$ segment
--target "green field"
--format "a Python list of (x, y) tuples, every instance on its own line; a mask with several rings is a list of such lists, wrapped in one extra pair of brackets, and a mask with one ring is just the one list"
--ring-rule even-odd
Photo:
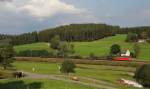
[[(92, 81), (85, 78), (88, 78), (93, 79), (99, 81), (103, 81), (101, 82), (95, 82), (94, 84), (102, 86), (113, 87), (117, 88), (118, 89), (139, 89), (129, 86), (127, 86), (119, 84), (117, 82), (118, 79), (123, 78), (133, 80), (133, 76), (131, 75), (135, 70), (137, 68), (133, 67), (129, 67), (115, 66), (94, 65), (92, 65), (78, 64), (76, 70), (75, 68), (76, 73), (70, 74), (70, 76), (78, 76), (80, 82), (83, 82), (92, 84), (94, 82), (92, 79)], [(1, 85), (0, 89), (29, 89), (24, 87), (30, 86), (31, 87), (35, 86), (37, 88), (29, 88), (32, 89), (106, 89), (104, 88), (96, 88), (92, 86), (88, 85), (90, 86), (85, 85), (68, 82), (58, 80), (40, 79), (34, 79), (30, 78), (32, 79), (23, 79), (15, 80), (17, 79), (0, 80), (0, 85)], [(18, 70), (35, 73), (38, 74), (45, 74), (50, 76), (53, 75), (66, 80), (70, 80), (71, 79), (67, 76), (59, 72), (58, 66), (61, 64), (55, 63), (51, 63), (33, 62), (15, 62), (13, 64), (17, 70)], [(32, 71), (33, 66), (35, 68), (35, 72)], [(83, 79), (84, 77), (85, 79)]]
[(17, 46), (15, 46), (15, 49), (17, 52), (27, 50), (46, 50), (50, 51), (53, 50), (49, 47), (48, 43), (36, 43), (32, 44), (28, 44)]
[(79, 84), (77, 84), (66, 82), (55, 80), (39, 79), (25, 79), (19, 80), (14, 79), (10, 80), (0, 80), (0, 89), (99, 89), (97, 88), (92, 87)]
[[(90, 65), (82, 64), (78, 64), (77, 66), (75, 75), (89, 77), (98, 79), (106, 81), (113, 82), (119, 78), (120, 77), (121, 79), (121, 77), (132, 79), (132, 77), (131, 76), (127, 76), (124, 74), (130, 73), (131, 71), (131, 73), (135, 71), (135, 68), (133, 67), (127, 67), (117, 66), (113, 66), (97, 65)], [(30, 72), (32, 72), (32, 68), (35, 67), (36, 69), (35, 73), (46, 74), (52, 74), (54, 75), (59, 74), (57, 75), (61, 74), (58, 68), (60, 64), (54, 63), (48, 63), (32, 62), (16, 62), (15, 61), (14, 66), (16, 66), (17, 70), (24, 70)], [(126, 76), (123, 76), (124, 75)]]
[[(90, 53), (93, 53), (98, 56), (104, 56), (108, 54), (111, 46), (113, 44), (119, 44), (122, 48), (122, 50), (130, 49), (132, 52), (133, 44), (131, 43), (126, 43), (125, 41), (126, 35), (116, 35), (118, 36), (109, 37), (95, 41), (91, 42), (74, 42), (72, 43), (76, 46), (75, 47), (76, 54), (80, 55), (86, 57), (84, 56), (89, 56)], [(49, 48), (48, 43), (36, 43), (32, 44), (29, 44), (17, 46), (15, 46), (15, 50), (18, 52), (24, 50), (39, 50), (44, 49), (50, 51), (51, 51), (53, 50)], [(150, 50), (150, 44), (146, 43), (141, 43), (140, 45), (141, 49), (141, 53), (138, 59), (143, 60), (149, 60), (150, 58), (150, 54), (149, 56)]]

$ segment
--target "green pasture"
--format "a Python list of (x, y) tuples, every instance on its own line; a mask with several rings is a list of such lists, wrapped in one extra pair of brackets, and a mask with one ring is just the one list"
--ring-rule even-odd
[[(119, 44), (122, 48), (122, 50), (125, 50), (130, 49), (130, 51), (133, 51), (133, 43), (126, 43), (125, 41), (126, 35), (118, 35), (114, 36), (101, 39), (96, 41), (88, 42), (73, 42), (74, 46), (75, 46), (75, 50), (76, 54), (80, 55), (84, 57), (90, 56), (88, 55), (91, 53), (93, 53), (98, 56), (104, 56), (108, 54), (109, 54), (110, 49), (111, 45), (115, 44)], [(49, 47), (48, 43), (35, 43), (33, 44), (28, 44), (17, 46), (15, 46), (15, 49), (17, 52), (25, 50), (42, 50), (40, 49), (48, 50), (49, 52), (53, 50)], [(150, 50), (150, 44), (146, 43), (140, 43), (141, 52), (139, 58), (137, 59), (142, 60), (149, 60), (150, 58), (150, 54), (149, 56)]]
[(44, 50), (51, 51), (53, 49), (50, 48), (48, 43), (40, 42), (42, 43), (38, 43), (28, 44), (16, 46), (14, 47), (16, 52), (27, 50)]
[[(121, 78), (127, 78), (131, 79), (133, 78), (129, 75), (127, 74), (132, 73), (136, 70), (135, 69), (134, 67), (130, 67), (112, 66), (96, 65), (92, 65), (78, 64), (77, 66), (75, 75), (77, 76), (81, 76), (95, 78), (101, 80), (112, 82), (113, 82), (118, 79)], [(47, 63), (31, 62), (16, 62), (15, 61), (14, 66), (16, 66), (17, 70), (22, 70), (30, 72), (32, 72), (32, 68), (35, 68), (35, 73), (46, 74), (59, 75), (61, 74), (59, 70), (59, 68), (60, 64), (54, 63)]]
[(35, 79), (27, 79), (19, 80), (14, 79), (10, 80), (0, 80), (0, 89), (99, 89), (97, 88), (92, 87), (79, 84), (72, 83), (60, 81), (59, 80), (55, 80), (41, 79), (42, 80), (38, 79), (39, 80)]
[[(92, 65), (78, 64), (76, 69), (76, 73), (70, 74), (72, 76), (77, 76), (90, 78), (104, 81), (108, 83), (109, 84), (105, 84), (108, 86), (112, 86), (119, 87), (119, 89), (122, 89), (122, 87), (126, 87), (128, 86), (117, 85), (117, 80), (121, 78), (123, 78), (133, 80), (133, 76), (129, 75), (134, 73), (132, 72), (134, 72), (136, 68), (134, 67), (128, 67), (116, 66), (112, 66), (96, 65)], [(46, 74), (51, 75), (63, 75), (65, 74), (61, 74), (58, 67), (60, 66), (60, 64), (54, 63), (47, 63), (41, 62), (43, 63), (37, 62), (16, 62), (12, 65), (16, 66), (16, 69), (19, 70), (31, 72), (33, 72), (32, 70), (33, 66), (35, 69), (34, 73)], [(133, 89), (134, 89), (136, 88), (130, 87), (128, 88)], [(92, 88), (90, 89), (94, 89), (96, 88)], [(84, 81), (83, 79), (82, 81)], [(102, 85), (104, 85), (103, 83)]]
[[(133, 80), (133, 74), (136, 68), (134, 67), (113, 66), (97, 65), (96, 65), (78, 64), (76, 69), (75, 70), (76, 72), (69, 75), (70, 76), (76, 76), (80, 78), (84, 77), (85, 78), (89, 78), (94, 79), (105, 82), (105, 84), (101, 83), (95, 83), (103, 86), (116, 87), (119, 89), (137, 89), (139, 88), (134, 88), (129, 86), (125, 86), (117, 83), (117, 80), (121, 78), (123, 78)], [(100, 88), (91, 87), (89, 84), (89, 86), (67, 82), (57, 80), (43, 79), (7, 79), (5, 80), (0, 80), (0, 89), (98, 89)], [(57, 63), (39, 62), (25, 62), (21, 61), (21, 62), (18, 61), (13, 63), (14, 69), (22, 71), (30, 72), (38, 74), (43, 74), (57, 76), (61, 77), (66, 76), (67, 79), (70, 79), (67, 75), (60, 73), (59, 68), (57, 68), (61, 65)], [(83, 82), (93, 83), (95, 81), (89, 81), (82, 79), (79, 80)], [(35, 69), (35, 71), (32, 71), (33, 66)], [(31, 88), (28, 88), (29, 87)]]

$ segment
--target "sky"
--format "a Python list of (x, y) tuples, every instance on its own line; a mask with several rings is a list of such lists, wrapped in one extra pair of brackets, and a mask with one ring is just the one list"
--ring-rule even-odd
[(73, 23), (104, 23), (114, 25), (118, 25), (122, 27), (146, 26), (150, 26), (150, 0), (0, 0), (0, 33), (11, 34), (18, 34), (26, 32), (39, 31), (44, 29), (51, 28), (62, 25), (65, 25)]

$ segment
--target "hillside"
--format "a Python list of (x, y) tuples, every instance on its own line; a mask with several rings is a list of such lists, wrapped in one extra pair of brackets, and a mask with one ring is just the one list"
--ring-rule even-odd
[[(124, 41), (126, 37), (126, 35), (117, 35), (115, 36), (104, 38), (103, 39), (91, 42), (73, 42), (73, 43), (75, 46), (75, 50), (78, 55), (85, 56), (89, 56), (90, 53), (93, 53), (98, 56), (103, 56), (109, 53), (110, 46), (115, 43), (119, 44), (122, 48), (123, 49), (128, 49), (132, 50), (133, 44), (124, 42)], [(15, 49), (17, 52), (25, 50), (39, 50), (44, 49), (50, 51), (53, 49), (50, 49), (48, 43), (35, 43), (33, 44), (29, 44), (17, 46), (15, 46)], [(145, 60), (149, 60), (150, 56), (149, 54), (150, 52), (150, 45), (147, 43), (144, 43), (140, 44), (141, 49), (141, 53), (139, 59)]]
[(30, 44), (34, 43), (43, 42), (49, 42), (55, 35), (59, 35), (60, 39), (64, 41), (75, 42), (86, 42), (93, 41), (105, 38), (106, 37), (110, 37), (115, 35), (116, 34), (126, 34), (131, 32), (137, 34), (139, 39), (140, 37), (141, 39), (143, 32), (146, 33), (147, 33), (147, 39), (150, 39), (150, 27), (148, 26), (138, 27), (122, 28), (119, 26), (110, 25), (106, 24), (94, 23), (87, 23), (83, 24), (74, 24), (64, 25), (58, 26), (54, 28), (49, 28), (39, 31), (30, 32), (26, 33), (18, 34), (16, 35), (0, 34), (0, 40), (5, 40), (9, 39), (11, 44), (16, 45)]

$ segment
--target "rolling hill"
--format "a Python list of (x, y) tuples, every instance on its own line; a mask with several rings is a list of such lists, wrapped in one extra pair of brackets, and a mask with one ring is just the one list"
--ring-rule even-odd
[[(121, 46), (122, 50), (130, 49), (132, 52), (133, 47), (133, 43), (126, 43), (125, 41), (126, 35), (115, 35), (117, 36), (108, 37), (98, 40), (90, 42), (73, 42), (73, 43), (75, 47), (76, 54), (83, 56), (89, 56), (90, 53), (93, 53), (98, 56), (103, 56), (108, 54), (111, 46), (113, 44), (119, 44)], [(48, 52), (52, 51), (51, 47), (50, 49), (48, 43), (43, 43), (45, 42), (41, 43), (28, 44), (16, 46), (14, 47), (17, 52), (25, 50), (40, 50), (42, 49), (50, 51)], [(146, 43), (140, 43), (141, 52), (139, 58), (137, 59), (144, 60), (149, 60), (150, 58), (150, 54), (149, 56), (150, 50), (150, 44)]]

